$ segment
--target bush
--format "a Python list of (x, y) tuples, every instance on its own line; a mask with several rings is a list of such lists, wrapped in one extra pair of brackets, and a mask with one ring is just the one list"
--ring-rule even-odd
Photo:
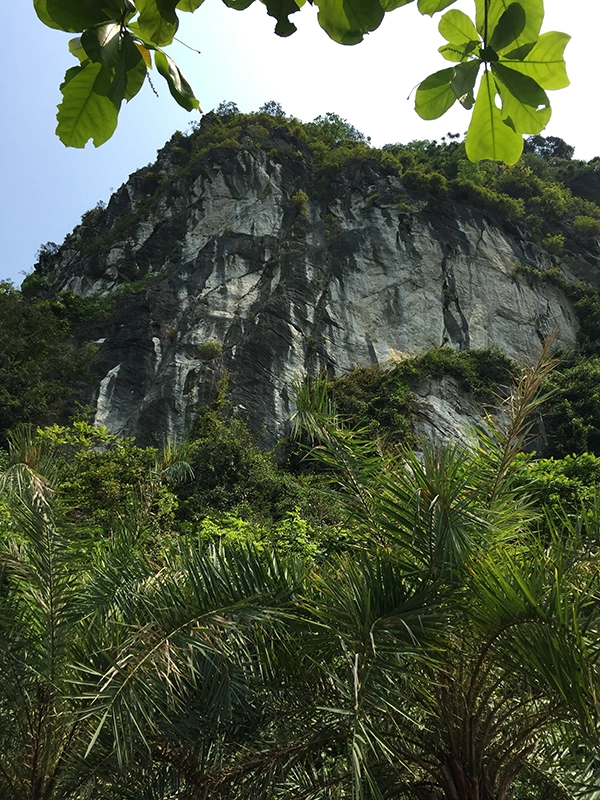
[(217, 359), (222, 353), (222, 346), (219, 342), (213, 341), (207, 341), (198, 347), (198, 353), (200, 358), (207, 361)]
[(590, 453), (584, 453), (578, 456), (568, 455), (561, 459), (548, 458), (532, 460), (525, 464), (518, 474), (522, 486), (540, 506), (550, 507), (555, 514), (565, 510), (572, 514), (580, 514), (583, 506), (595, 503), (600, 483), (600, 458)]
[(219, 410), (209, 409), (202, 414), (192, 435), (187, 452), (187, 457), (194, 473), (193, 481), (182, 485), (178, 493), (181, 505), (178, 518), (190, 524), (216, 512), (227, 512), (251, 523), (270, 524), (279, 522), (297, 508), (301, 516), (315, 526), (337, 522), (337, 508), (313, 486), (313, 476), (298, 478), (276, 466), (271, 454), (259, 449), (245, 423), (239, 418), (226, 418)]
[(79, 530), (103, 535), (128, 518), (142, 499), (150, 503), (148, 510), (154, 527), (159, 530), (170, 529), (178, 503), (177, 498), (165, 481), (156, 481), (159, 453), (154, 447), (139, 448), (132, 438), (120, 438), (102, 427), (98, 428), (80, 420), (69, 427), (54, 425), (38, 431), (39, 440), (51, 446), (61, 465), (61, 480), (57, 489), (68, 511), (68, 518), (77, 524)]
[(369, 426), (374, 436), (382, 437), (387, 445), (409, 445), (414, 443), (412, 428), (415, 400), (412, 389), (423, 378), (441, 378), (448, 375), (458, 380), (466, 391), (471, 392), (480, 401), (491, 401), (498, 386), (510, 383), (515, 365), (499, 348), (458, 352), (445, 347), (435, 349), (386, 369), (375, 365), (357, 369), (330, 382), (329, 390), (338, 412), (352, 426), (365, 427)]
[(600, 236), (600, 220), (586, 215), (580, 215), (575, 218), (574, 223), (575, 232), (578, 236), (587, 237)]
[(291, 199), (298, 213), (298, 215), (304, 219), (308, 219), (308, 197), (306, 193), (302, 190), (298, 190), (292, 195)]
[(8, 282), (0, 282), (0, 439), (4, 439), (8, 430), (20, 423), (29, 422), (39, 424), (63, 409), (72, 396), (72, 385), (87, 374), (95, 353), (91, 346), (76, 350), (70, 342), (71, 325), (55, 301), (36, 301), (25, 297)]
[(557, 255), (561, 255), (564, 249), (565, 239), (563, 234), (558, 233), (553, 235), (548, 234), (542, 241), (542, 245), (550, 254)]

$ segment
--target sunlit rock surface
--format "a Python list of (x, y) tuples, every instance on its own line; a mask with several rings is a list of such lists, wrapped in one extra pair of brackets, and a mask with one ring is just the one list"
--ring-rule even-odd
[[(148, 279), (135, 292), (118, 297), (114, 314), (99, 333), (98, 358), (97, 422), (149, 444), (184, 434), (227, 373), (232, 406), (267, 446), (287, 432), (293, 406), (293, 382), (310, 373), (342, 374), (358, 365), (383, 364), (436, 347), (485, 348), (495, 344), (520, 362), (533, 359), (545, 338), (553, 332), (564, 346), (575, 343), (577, 324), (571, 302), (551, 283), (529, 281), (515, 271), (517, 263), (545, 270), (557, 263), (545, 251), (528, 241), (518, 227), (472, 208), (424, 199), (405, 190), (400, 177), (374, 160), (347, 164), (323, 193), (314, 192), (305, 160), (296, 155), (273, 156), (250, 145), (234, 149), (215, 149), (177, 174), (165, 149), (153, 169), (135, 173), (94, 220), (69, 237), (51, 264), (56, 287), (80, 294), (110, 293), (133, 281)], [(456, 392), (432, 388), (419, 394), (419, 431), (439, 441), (471, 413)], [(597, 267), (583, 258), (561, 265), (568, 278), (597, 281)], [(149, 175), (172, 176), (155, 186)]]

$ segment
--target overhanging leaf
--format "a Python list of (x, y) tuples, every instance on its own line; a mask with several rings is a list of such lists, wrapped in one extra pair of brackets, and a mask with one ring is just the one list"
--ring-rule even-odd
[(205, 0), (179, 0), (177, 7), (178, 10), (186, 12), (193, 12), (199, 8)]
[(235, 10), (244, 10), (250, 6), (255, 0), (223, 0), (226, 6)]
[(454, 75), (451, 81), (451, 87), (456, 97), (463, 107), (467, 109), (472, 109), (474, 102), (474, 87), (481, 64), (478, 59), (461, 63), (454, 70)]
[(495, 99), (497, 92), (495, 82), (491, 72), (486, 71), (483, 76), (477, 96), (465, 143), (468, 158), (472, 161), (478, 161), (484, 159), (499, 160), (511, 165), (517, 162), (522, 152), (523, 146), (522, 136), (505, 124), (500, 111), (496, 105)]
[(314, 0), (319, 9), (318, 20), (320, 25), (334, 41), (343, 44), (356, 44), (362, 41), (365, 34), (376, 29), (380, 25), (384, 15), (384, 11), (378, 0)]
[(537, 42), (529, 42), (507, 53), (503, 54), (503, 58), (507, 59), (524, 60), (534, 47)]
[(479, 46), (479, 41), (472, 41), (463, 45), (449, 44), (441, 46), (438, 51), (446, 60), (457, 63), (462, 61), (469, 57)]
[(564, 58), (564, 50), (570, 39), (568, 34), (557, 32), (548, 32), (539, 37), (538, 41), (523, 61), (502, 61), (510, 68), (530, 77), (546, 90), (554, 90), (564, 88), (569, 85)]
[(195, 96), (191, 87), (184, 77), (176, 63), (167, 55), (161, 51), (157, 51), (155, 55), (155, 63), (158, 71), (166, 80), (170, 91), (177, 103), (188, 111), (197, 110), (200, 106), (199, 102)]
[(111, 137), (117, 125), (118, 113), (117, 108), (105, 93), (107, 89), (107, 78), (110, 82), (110, 70), (99, 63), (88, 61), (79, 66), (68, 70), (61, 88), (63, 99), (58, 108), (57, 119), (58, 123), (56, 131), (59, 138), (67, 146), (82, 148), (91, 138), (96, 148)]
[[(108, 95), (115, 105), (119, 108), (123, 99), (130, 101), (140, 90), (144, 82), (147, 72), (147, 66), (141, 51), (129, 33), (125, 33), (122, 40), (118, 63), (115, 69), (115, 74)], [(145, 53), (150, 54), (144, 47)]]
[(545, 128), (551, 117), (552, 111), (549, 102), (539, 108), (520, 101), (509, 90), (504, 83), (498, 80), (497, 85), (502, 102), (502, 118), (508, 121), (516, 132), (523, 134), (538, 134)]
[(501, 62), (492, 65), (492, 71), (494, 75), (508, 90), (519, 102), (530, 106), (537, 109), (541, 105), (545, 106), (549, 105), (548, 96), (541, 86), (533, 79), (526, 75), (511, 69)]
[(421, 14), (432, 16), (453, 4), (457, 0), (418, 0), (418, 8)]
[(142, 57), (147, 68), (152, 68), (152, 59), (150, 51), (144, 46), (136, 41), (135, 45)]
[(498, 52), (507, 47), (518, 39), (525, 27), (526, 21), (526, 15), (522, 5), (518, 2), (513, 2), (503, 13), (493, 31), (488, 45)]
[(413, 0), (380, 0), (381, 5), (385, 12), (389, 12), (396, 9), (413, 2)]
[(81, 43), (81, 37), (76, 37), (69, 40), (68, 45), (69, 50), (71, 54), (81, 62), (85, 61), (88, 57)]
[[(491, 37), (502, 16), (514, 0), (475, 0), (476, 8), (476, 26), (479, 34), (483, 37), (487, 31), (488, 40)], [(543, 0), (520, 0), (526, 16), (525, 25), (521, 33), (515, 40), (516, 47), (535, 41), (539, 36), (540, 31), (544, 16), (544, 5)], [(486, 23), (486, 3), (487, 5), (487, 26)]]
[(465, 14), (459, 10), (453, 9), (444, 14), (441, 19), (438, 28), (441, 35), (449, 42), (453, 44), (464, 44), (471, 41), (479, 42), (479, 36), (471, 19)]
[(296, 31), (296, 27), (289, 19), (289, 15), (298, 11), (303, 2), (297, 3), (293, 0), (261, 0), (267, 8), (268, 15), (278, 20), (275, 29), (275, 33), (282, 37), (286, 37), (292, 34)]
[(85, 30), (82, 34), (81, 39), (81, 43), (89, 58), (94, 62), (99, 62), (106, 66), (116, 66), (119, 59), (119, 50), (121, 26), (117, 23), (113, 22), (99, 24)]
[(450, 84), (454, 77), (454, 69), (449, 68), (434, 73), (426, 78), (418, 87), (415, 97), (415, 110), (422, 119), (436, 119), (443, 115), (455, 102), (456, 96)]
[(108, 0), (34, 0), (34, 8), (40, 20), (49, 27), (69, 32), (80, 32), (92, 26), (102, 22), (118, 19), (120, 15), (119, 8)]
[(135, 32), (139, 32), (140, 36), (158, 46), (168, 45), (172, 42), (178, 27), (178, 20), (176, 12), (177, 0), (137, 0), (137, 5), (140, 15), (136, 23), (130, 26)]

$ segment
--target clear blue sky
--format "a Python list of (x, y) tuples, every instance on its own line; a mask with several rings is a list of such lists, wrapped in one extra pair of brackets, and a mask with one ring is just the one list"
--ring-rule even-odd
[[(421, 138), (438, 139), (447, 132), (465, 132), (469, 117), (460, 107), (436, 122), (423, 122), (415, 114), (408, 96), (417, 82), (446, 64), (435, 51), (442, 41), (437, 31), (437, 21), (418, 15), (416, 3), (388, 14), (379, 29), (354, 48), (333, 44), (317, 25), (315, 10), (307, 6), (294, 16), (299, 32), (284, 40), (273, 35), (273, 21), (259, 2), (243, 13), (229, 10), (218, 0), (209, 0), (192, 16), (186, 14), (178, 36), (201, 51), (200, 56), (176, 44), (170, 51), (194, 87), (205, 111), (225, 100), (235, 101), (243, 111), (255, 110), (267, 100), (279, 101), (286, 112), (307, 121), (330, 110), (341, 115), (372, 139), (375, 145)], [(83, 150), (66, 149), (55, 136), (55, 107), (60, 98), (59, 86), (66, 69), (75, 63), (67, 49), (68, 36), (44, 27), (36, 18), (30, 0), (22, 0), (11, 9), (11, 35), (4, 43), (0, 163), (2, 182), (0, 214), (0, 279), (12, 279), (17, 285), (33, 265), (39, 245), (47, 241), (59, 242), (79, 221), (82, 214), (121, 185), (133, 171), (154, 160), (157, 151), (176, 129), (185, 130), (193, 117), (177, 107), (156, 72), (152, 78), (161, 95), (157, 100), (148, 86), (121, 113), (121, 120), (114, 138), (97, 150), (90, 144)], [(554, 116), (545, 134), (560, 136), (576, 148), (576, 157), (588, 159), (600, 154), (596, 53), (600, 18), (599, 0), (546, 0), (545, 30), (564, 30), (574, 37), (566, 52), (571, 88), (551, 94)], [(462, 0), (460, 7), (468, 12), (472, 4)]]

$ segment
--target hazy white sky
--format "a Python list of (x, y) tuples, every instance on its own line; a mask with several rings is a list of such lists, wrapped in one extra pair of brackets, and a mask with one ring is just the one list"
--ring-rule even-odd
[[(388, 14), (380, 28), (355, 47), (338, 46), (317, 26), (315, 9), (305, 6), (294, 18), (299, 31), (287, 40), (273, 35), (274, 22), (259, 1), (242, 13), (228, 9), (218, 0), (207, 0), (193, 16), (184, 14), (178, 37), (202, 51), (200, 56), (177, 44), (169, 49), (194, 87), (205, 111), (225, 100), (235, 101), (243, 112), (255, 110), (267, 100), (279, 101), (286, 112), (307, 121), (330, 110), (340, 114), (379, 145), (418, 138), (438, 139), (447, 132), (465, 132), (469, 115), (458, 107), (437, 122), (425, 122), (416, 117), (409, 95), (418, 81), (447, 64), (436, 52), (442, 41), (437, 30), (437, 20), (419, 16), (415, 3)], [(19, 284), (23, 272), (31, 271), (38, 247), (47, 240), (59, 242), (78, 223), (82, 214), (121, 185), (131, 172), (155, 159), (156, 152), (176, 129), (185, 130), (192, 117), (174, 104), (160, 76), (152, 75), (160, 96), (157, 100), (148, 85), (122, 112), (118, 131), (109, 142), (97, 150), (90, 144), (83, 150), (66, 149), (54, 136), (56, 103), (60, 100), (59, 85), (66, 69), (75, 63), (67, 49), (68, 36), (44, 27), (36, 18), (30, 0), (23, 0), (11, 10), (13, 36), (4, 43), (3, 112), (0, 121), (0, 173), (2, 181), (0, 216), (0, 279), (9, 278)], [(600, 154), (597, 68), (594, 58), (600, 26), (600, 3), (596, 0), (546, 0), (545, 30), (563, 30), (573, 35), (566, 52), (571, 88), (550, 95), (555, 114), (545, 133), (562, 137), (576, 148), (575, 156), (586, 160)], [(461, 0), (460, 7), (469, 13), (473, 2)]]

